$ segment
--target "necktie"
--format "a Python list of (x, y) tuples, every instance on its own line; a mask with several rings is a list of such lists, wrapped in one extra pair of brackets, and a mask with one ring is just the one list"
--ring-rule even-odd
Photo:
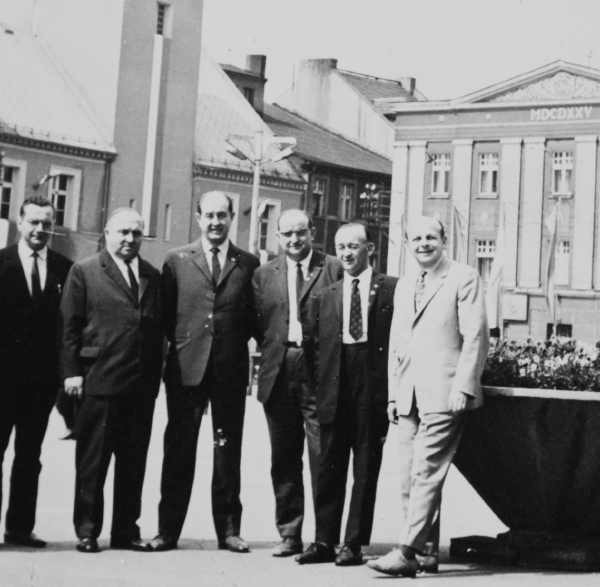
[(211, 247), (212, 256), (211, 263), (212, 274), (213, 286), (217, 285), (221, 271), (221, 268), (218, 256), (219, 251), (219, 247)]
[(350, 308), (349, 327), (349, 333), (354, 340), (358, 340), (362, 337), (363, 333), (361, 302), (360, 292), (358, 287), (359, 283), (359, 279), (352, 279), (352, 287)]
[(31, 280), (32, 298), (34, 301), (39, 300), (42, 294), (41, 284), (39, 271), (38, 260), (39, 255), (37, 251), (32, 252), (33, 261), (31, 275)]
[(427, 271), (422, 271), (419, 276), (416, 283), (414, 301), (416, 312), (420, 309), (425, 290), (425, 278), (427, 274)]
[(129, 284), (134, 298), (136, 300), (136, 304), (139, 300), (139, 292), (138, 283), (131, 267), (131, 261), (126, 262), (128, 273)]
[(304, 277), (301, 263), (297, 261), (296, 282), (296, 305), (298, 317), (300, 320), (300, 302), (304, 285)]

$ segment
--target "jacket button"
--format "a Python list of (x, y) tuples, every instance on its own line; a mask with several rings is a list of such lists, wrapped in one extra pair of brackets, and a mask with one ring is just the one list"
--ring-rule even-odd
[(380, 347), (378, 348), (379, 352), (383, 352), (383, 347)]

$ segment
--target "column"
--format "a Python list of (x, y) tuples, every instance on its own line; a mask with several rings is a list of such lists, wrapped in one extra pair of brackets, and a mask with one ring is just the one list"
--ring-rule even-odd
[(397, 276), (402, 274), (402, 252), (404, 247), (403, 242), (404, 237), (403, 230), (403, 216), (406, 211), (407, 204), (406, 200), (408, 172), (408, 143), (404, 141), (394, 142), (392, 157), (392, 178), (390, 202), (389, 233), (387, 264), (387, 271), (389, 275)]
[[(452, 203), (460, 214), (462, 221), (464, 232), (464, 239), (460, 247), (454, 242), (450, 243), (453, 249), (461, 252), (456, 260), (462, 262), (467, 262), (469, 237), (469, 226), (471, 191), (472, 163), (472, 151), (473, 139), (460, 139), (453, 141), (452, 170)], [(460, 235), (454, 233), (453, 227), (449, 227), (449, 234), (454, 238), (460, 238)]]
[(593, 246), (589, 246), (594, 242), (595, 183), (596, 173), (596, 152), (597, 136), (593, 135), (575, 136), (575, 178), (574, 201), (574, 222), (573, 241), (571, 257), (572, 271), (572, 288), (587, 290), (592, 289), (593, 258)]
[(518, 137), (501, 139), (500, 178), (500, 210), (504, 212), (505, 219), (503, 284), (508, 287), (516, 287), (517, 253), (519, 245), (518, 236), (519, 214), (519, 193), (521, 166), (521, 147), (522, 139)]
[[(415, 218), (423, 214), (423, 208), (425, 169), (425, 163), (426, 141), (409, 141), (409, 163), (408, 188), (407, 209), (406, 216), (408, 225)], [(404, 272), (410, 275), (416, 274), (417, 268), (416, 262), (410, 253), (405, 255), (406, 260), (404, 268)]]
[(524, 163), (520, 226), (518, 254), (518, 285), (522, 287), (529, 287), (536, 288), (540, 286), (540, 268), (542, 220), (543, 187), (544, 171), (545, 137), (525, 137), (524, 142)]

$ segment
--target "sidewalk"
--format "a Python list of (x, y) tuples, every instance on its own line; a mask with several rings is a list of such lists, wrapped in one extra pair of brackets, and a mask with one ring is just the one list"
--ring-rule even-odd
[[(217, 550), (210, 510), (210, 479), (212, 468), (212, 446), (209, 417), (203, 424), (200, 434), (195, 486), (179, 550), (163, 553), (138, 553), (105, 549), (97, 555), (84, 555), (74, 551), (75, 539), (71, 523), (74, 479), (73, 442), (58, 440), (63, 434), (62, 422), (55, 411), (52, 416), (44, 448), (36, 533), (50, 542), (48, 549), (36, 551), (0, 546), (0, 587), (117, 587), (140, 586), (148, 587), (221, 586), (351, 586), (376, 585), (386, 578), (365, 567), (338, 568), (331, 564), (304, 566), (297, 565), (293, 560), (272, 558), (270, 548), (277, 540), (273, 519), (274, 503), (269, 475), (269, 444), (262, 410), (253, 397), (248, 399), (244, 445), (242, 480), (244, 512), (241, 535), (250, 542), (252, 552), (245, 556)], [(598, 582), (598, 574), (578, 574), (514, 571), (510, 569), (450, 564), (443, 558), (440, 575), (419, 575), (419, 581), (443, 580), (443, 585), (530, 585), (559, 586), (568, 581), (573, 585), (591, 586)], [(477, 534), (493, 535), (505, 529), (454, 469), (449, 477), (445, 492), (442, 519), (442, 544), (448, 546), (450, 537)], [(394, 517), (396, 483), (394, 433), (391, 429), (383, 462), (373, 536), (374, 544), (367, 553), (372, 555), (385, 553), (393, 544), (398, 531)], [(140, 524), (143, 536), (150, 538), (156, 531), (165, 411), (162, 393), (158, 402), (150, 448)], [(100, 546), (107, 546), (110, 525), (112, 476), (107, 481), (105, 522)], [(309, 543), (315, 528), (309, 501), (303, 539)], [(9, 467), (13, 456), (7, 452), (4, 485), (6, 495)]]

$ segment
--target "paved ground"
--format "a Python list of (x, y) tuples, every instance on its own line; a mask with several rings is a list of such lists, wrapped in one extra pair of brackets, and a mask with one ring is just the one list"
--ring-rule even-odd
[[(254, 398), (249, 398), (244, 446), (243, 491), (244, 516), (242, 534), (251, 544), (253, 552), (247, 555), (237, 555), (217, 550), (210, 513), (209, 490), (212, 455), (208, 418), (201, 431), (195, 487), (180, 550), (164, 553), (135, 553), (106, 550), (97, 555), (83, 555), (74, 551), (74, 538), (71, 521), (74, 479), (73, 442), (58, 440), (63, 432), (61, 419), (53, 412), (44, 450), (36, 532), (51, 543), (46, 550), (34, 551), (0, 546), (0, 587), (118, 587), (141, 586), (147, 587), (222, 586), (348, 586), (379, 585), (390, 578), (379, 576), (366, 567), (341, 569), (329, 564), (301, 567), (292, 561), (272, 558), (270, 549), (276, 539), (273, 520), (273, 500), (268, 470), (269, 450), (264, 417)], [(598, 585), (599, 574), (579, 574), (527, 572), (498, 568), (450, 564), (445, 557), (439, 576), (420, 576), (418, 580), (437, 584), (463, 586), (529, 585), (562, 586), (567, 582), (583, 586)], [(452, 470), (446, 487), (442, 519), (442, 543), (448, 545), (450, 537), (477, 534), (493, 535), (505, 529), (457, 472)], [(395, 522), (395, 506), (394, 435), (391, 431), (383, 462), (371, 555), (385, 552), (394, 543), (398, 529)], [(165, 412), (162, 395), (157, 408), (147, 473), (141, 526), (144, 537), (155, 535)], [(107, 483), (105, 529), (101, 543), (106, 544), (111, 512), (110, 478)], [(304, 531), (304, 541), (310, 541), (315, 527), (309, 504)], [(4, 482), (6, 492), (8, 467), (13, 457), (7, 453)]]

